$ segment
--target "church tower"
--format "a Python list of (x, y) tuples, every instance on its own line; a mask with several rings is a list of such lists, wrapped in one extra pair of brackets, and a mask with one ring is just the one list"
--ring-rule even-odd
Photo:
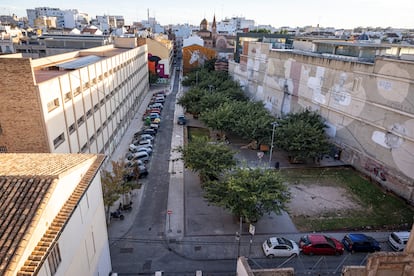
[(216, 47), (217, 32), (217, 28), (215, 14), (214, 15), (212, 25), (212, 33), (213, 47)]

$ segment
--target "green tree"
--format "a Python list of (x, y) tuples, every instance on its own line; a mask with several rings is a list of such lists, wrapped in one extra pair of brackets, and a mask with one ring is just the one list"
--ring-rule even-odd
[(279, 215), (282, 210), (286, 210), (286, 205), (290, 198), (290, 193), (279, 172), (274, 170), (264, 170), (259, 168), (253, 169), (248, 169), (238, 168), (233, 171), (226, 173), (222, 180), (216, 181), (209, 181), (204, 185), (205, 197), (212, 204), (223, 207), (228, 210), (236, 217), (242, 217), (245, 221), (254, 222), (258, 220), (266, 213), (274, 212)]
[(127, 169), (123, 160), (118, 161), (111, 161), (112, 170), (102, 170), (101, 175), (101, 180), (103, 196), (104, 205), (107, 213), (108, 222), (109, 224), (110, 212), (110, 207), (123, 195), (128, 194), (132, 190), (140, 187), (140, 183), (138, 182), (138, 178), (134, 179), (130, 181), (126, 181), (125, 176), (127, 173), (132, 172), (138, 176), (139, 174), (139, 170), (138, 166), (135, 166), (131, 169)]
[(203, 68), (207, 69), (209, 71), (214, 71), (215, 69), (215, 63), (217, 59), (215, 58), (211, 58), (213, 59), (206, 60), (204, 63)]
[(324, 154), (329, 152), (332, 146), (325, 132), (326, 126), (322, 117), (317, 113), (306, 110), (302, 112), (289, 114), (278, 121), (278, 125), (275, 130), (275, 144), (280, 148), (288, 152), (294, 159), (303, 160), (310, 158), (317, 158)]
[(103, 196), (104, 206), (105, 206), (108, 219), (109, 219), (110, 208), (120, 197), (124, 193), (128, 190), (123, 186), (124, 180), (124, 176), (128, 170), (125, 169), (125, 165), (123, 161), (115, 162), (117, 161), (111, 161), (112, 167), (112, 171), (102, 170), (101, 175), (101, 180)]
[(150, 85), (153, 84), (157, 83), (157, 82), (159, 78), (160, 77), (156, 74), (150, 72), (149, 75), (149, 81)]
[(231, 132), (245, 139), (258, 141), (258, 143), (270, 143), (269, 139), (271, 132), (270, 125), (276, 119), (266, 110), (261, 102), (237, 101), (228, 101), (216, 108), (208, 110), (201, 114), (200, 119), (209, 127), (216, 130)]
[(222, 172), (235, 166), (236, 162), (233, 156), (235, 153), (224, 144), (220, 143), (210, 143), (207, 137), (194, 137), (186, 146), (176, 149), (182, 154), (182, 158), (184, 161), (185, 166), (194, 171), (199, 173), (200, 177), (203, 182), (210, 179), (218, 179)]

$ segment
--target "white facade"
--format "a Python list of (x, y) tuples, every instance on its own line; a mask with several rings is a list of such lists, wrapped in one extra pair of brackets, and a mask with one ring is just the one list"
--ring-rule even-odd
[(204, 41), (200, 36), (196, 35), (193, 35), (187, 38), (183, 39), (183, 47), (192, 46), (190, 45), (195, 45), (204, 46)]
[(44, 16), (47, 17), (56, 17), (57, 25), (58, 28), (72, 28), (77, 27), (75, 22), (78, 15), (78, 10), (60, 10), (59, 8), (39, 7), (34, 9), (28, 9), (26, 10), (28, 18), (28, 25), (34, 27), (36, 18)]
[[(40, 96), (43, 108), (43, 115), (45, 119), (48, 137), (52, 152), (66, 153), (71, 152), (111, 153), (125, 130), (126, 124), (132, 119), (134, 108), (138, 106), (148, 88), (147, 49), (146, 46), (142, 46), (113, 57), (107, 58), (85, 67), (71, 71), (63, 75), (38, 84)], [(49, 112), (48, 104), (57, 100), (61, 105)], [(62, 143), (56, 146), (56, 140), (62, 133), (64, 138)]]
[[(0, 179), (5, 187), (16, 186), (11, 183), (17, 180), (21, 183), (21, 189), (1, 194), (1, 202), (17, 202), (7, 206), (3, 216), (10, 223), (1, 225), (2, 238), (9, 240), (15, 250), (5, 258), (6, 251), (2, 251), (0, 260), (1, 274), (6, 276), (25, 275), (55, 276), (60, 275), (109, 275), (112, 269), (101, 184), (100, 168), (106, 157), (102, 155), (86, 154), (4, 154), (0, 155)], [(21, 213), (9, 212), (13, 208), (19, 209)], [(12, 232), (18, 230), (18, 235)], [(11, 179), (6, 183), (4, 179)]]
[[(112, 269), (110, 254), (104, 207), (102, 196), (102, 192), (100, 178), (100, 174), (98, 173), (91, 184), (64, 228), (59, 238), (58, 243), (61, 256), (61, 261), (55, 275), (109, 275)], [(49, 264), (47, 260), (41, 268), (38, 275), (41, 276), (49, 276)], [(50, 201), (50, 206), (55, 206), (59, 203)], [(69, 178), (67, 182), (74, 181)], [(62, 183), (61, 185), (67, 185)]]

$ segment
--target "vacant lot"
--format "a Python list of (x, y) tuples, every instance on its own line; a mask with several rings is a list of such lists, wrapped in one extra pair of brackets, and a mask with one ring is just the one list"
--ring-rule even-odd
[(289, 183), (292, 198), (289, 204), (289, 213), (297, 228), (302, 231), (319, 231), (328, 230), (391, 229), (410, 228), (413, 222), (414, 211), (412, 207), (393, 195), (385, 192), (376, 185), (363, 178), (351, 168), (322, 168), (320, 169), (304, 169), (282, 170)]

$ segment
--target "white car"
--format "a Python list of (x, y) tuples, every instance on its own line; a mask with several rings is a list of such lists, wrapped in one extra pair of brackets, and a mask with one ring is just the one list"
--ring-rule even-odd
[(394, 251), (403, 251), (405, 248), (409, 238), (410, 234), (410, 232), (408, 231), (402, 231), (398, 232), (393, 232), (389, 235), (388, 242), (391, 247)]
[(285, 257), (298, 256), (300, 251), (300, 250), (296, 242), (282, 237), (271, 237), (264, 242), (262, 246), (265, 255), (270, 258), (275, 257)]

